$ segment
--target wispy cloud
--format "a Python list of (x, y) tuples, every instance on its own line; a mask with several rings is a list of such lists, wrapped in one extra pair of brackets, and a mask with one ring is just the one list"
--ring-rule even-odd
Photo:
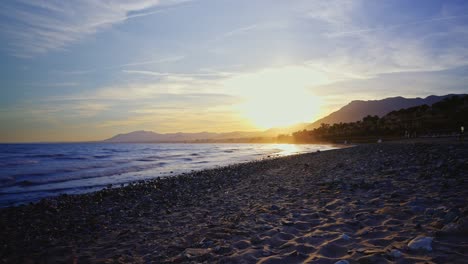
[(213, 77), (218, 78), (227, 77), (233, 75), (233, 73), (227, 72), (213, 72), (183, 73), (179, 73), (159, 72), (155, 71), (135, 70), (122, 70), (122, 72), (130, 74), (136, 74), (153, 76), (162, 77)]
[(7, 25), (0, 26), (0, 31), (7, 36), (10, 52), (14, 55), (20, 57), (30, 57), (53, 50), (62, 50), (71, 44), (81, 40), (87, 36), (94, 34), (99, 31), (126, 20), (155, 14), (163, 11), (155, 8), (186, 2), (179, 0), (148, 0), (126, 1), (66, 1), (54, 0), (50, 1), (40, 0), (29, 1), (21, 0), (22, 1), (1, 4), (0, 15), (10, 21)]
[(184, 59), (186, 57), (184, 56), (171, 56), (173, 57), (168, 57), (160, 59), (150, 60), (145, 61), (135, 62), (119, 65), (114, 67), (109, 67), (105, 69), (120, 68), (132, 66), (136, 66), (152, 64), (157, 64), (171, 62), (176, 62)]
[(279, 20), (275, 21), (265, 22), (261, 22), (249, 25), (244, 26), (227, 31), (217, 36), (210, 41), (213, 42), (220, 41), (222, 40), (241, 35), (246, 34), (252, 32), (266, 30), (282, 29), (287, 28), (287, 21)]
[[(365, 79), (374, 78), (382, 74), (405, 72), (434, 72), (463, 66), (468, 64), (468, 49), (465, 44), (468, 39), (468, 32), (465, 27), (459, 27), (447, 22), (468, 17), (468, 14), (450, 14), (442, 11), (433, 13), (431, 17), (419, 20), (385, 25), (381, 22), (366, 18), (369, 11), (365, 9), (363, 1), (337, 0), (333, 0), (319, 3), (317, 7), (307, 13), (307, 17), (312, 23), (316, 22), (322, 26), (321, 39), (325, 42), (333, 45), (333, 49), (327, 49), (326, 55), (313, 57), (306, 64), (326, 72), (339, 74), (345, 79)], [(381, 26), (362, 28), (363, 23), (368, 25), (381, 24)]]
[(186, 57), (185, 56), (180, 55), (176, 56), (171, 56), (157, 59), (131, 62), (118, 65), (116, 65), (100, 68), (83, 69), (77, 70), (69, 70), (65, 71), (61, 70), (54, 70), (54, 72), (57, 72), (62, 74), (73, 75), (80, 75), (92, 73), (109, 70), (125, 68), (136, 66), (156, 64), (160, 64), (177, 62), (182, 60)]
[(353, 15), (357, 12), (362, 3), (362, 0), (330, 0), (328, 1), (318, 1), (313, 3), (313, 9), (306, 12), (306, 16), (310, 18), (319, 20), (335, 26), (336, 27), (345, 27), (353, 23)]
[(361, 34), (366, 33), (370, 33), (378, 31), (382, 31), (395, 29), (414, 25), (430, 23), (449, 20), (458, 19), (468, 17), (468, 14), (465, 15), (451, 16), (428, 19), (397, 24), (380, 27), (359, 29), (346, 31), (330, 33), (326, 33), (325, 36), (330, 37), (343, 37), (351, 35)]
[(64, 87), (75, 87), (80, 85), (80, 83), (76, 82), (57, 82), (45, 83), (35, 82), (33, 83), (26, 83), (25, 85), (37, 87), (59, 87), (57, 88)]
[(274, 22), (270, 22), (258, 23), (242, 27), (229, 31), (221, 35), (222, 38), (230, 37), (236, 35), (242, 34), (247, 32), (261, 30), (265, 30), (276, 29), (285, 28), (287, 25), (286, 21), (272, 21)]

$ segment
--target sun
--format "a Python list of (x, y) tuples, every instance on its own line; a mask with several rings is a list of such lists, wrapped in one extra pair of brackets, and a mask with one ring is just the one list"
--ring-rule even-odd
[(290, 66), (270, 69), (248, 74), (233, 78), (224, 85), (230, 87), (245, 100), (237, 106), (239, 113), (256, 126), (257, 128), (266, 129), (274, 127), (282, 127), (304, 122), (310, 122), (319, 116), (321, 108), (321, 99), (313, 94), (310, 88), (313, 85), (317, 85), (323, 83), (324, 76), (306, 67), (298, 66)]
[(297, 93), (297, 91), (289, 93), (286, 91), (273, 91), (269, 93), (258, 97), (250, 97), (245, 103), (241, 105), (241, 112), (245, 117), (259, 128), (266, 129), (274, 127), (282, 127), (292, 125), (303, 122), (309, 122), (318, 116), (319, 106), (318, 98), (304, 93)]

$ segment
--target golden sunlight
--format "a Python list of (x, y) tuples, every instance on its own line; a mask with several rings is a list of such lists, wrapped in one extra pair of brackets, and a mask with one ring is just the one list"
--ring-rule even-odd
[(299, 153), (300, 149), (296, 144), (275, 144), (274, 147), (281, 150), (278, 154), (280, 156), (286, 156)]
[(327, 78), (324, 74), (304, 66), (287, 66), (283, 67), (267, 69), (256, 73), (242, 74), (244, 75), (234, 77), (226, 81), (224, 85), (246, 100), (238, 106), (238, 111), (256, 126), (262, 129), (277, 127), (287, 126), (303, 122), (309, 122), (317, 118), (320, 113), (321, 100), (308, 89), (309, 87), (327, 82)]
[(241, 113), (247, 117), (251, 121), (260, 128), (265, 129), (273, 127), (281, 127), (303, 122), (309, 122), (317, 116), (319, 111), (318, 98), (304, 93), (298, 93), (294, 91), (287, 93), (277, 90), (261, 96), (249, 98), (245, 103), (241, 105)]

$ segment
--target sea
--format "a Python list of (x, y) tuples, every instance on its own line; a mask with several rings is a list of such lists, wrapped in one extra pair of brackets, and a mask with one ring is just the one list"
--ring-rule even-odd
[(310, 152), (322, 151), (337, 148), (332, 145), (302, 144), (175, 144), (139, 143), (130, 144), (116, 143), (74, 143), (60, 144), (0, 144), (0, 207), (5, 207), (38, 201), (43, 198), (55, 196), (62, 194), (79, 194), (97, 191), (101, 189), (122, 186), (135, 182), (148, 180), (160, 177), (168, 177), (193, 171), (213, 168), (233, 164)]

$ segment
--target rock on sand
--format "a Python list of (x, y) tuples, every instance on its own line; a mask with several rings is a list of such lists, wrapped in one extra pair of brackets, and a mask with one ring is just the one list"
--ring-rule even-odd
[(432, 251), (432, 247), (431, 246), (433, 239), (432, 237), (428, 237), (418, 236), (409, 242), (408, 246), (409, 248), (414, 250), (423, 249), (428, 251)]
[(349, 261), (345, 260), (340, 260), (336, 262), (334, 263), (336, 264), (349, 264)]

